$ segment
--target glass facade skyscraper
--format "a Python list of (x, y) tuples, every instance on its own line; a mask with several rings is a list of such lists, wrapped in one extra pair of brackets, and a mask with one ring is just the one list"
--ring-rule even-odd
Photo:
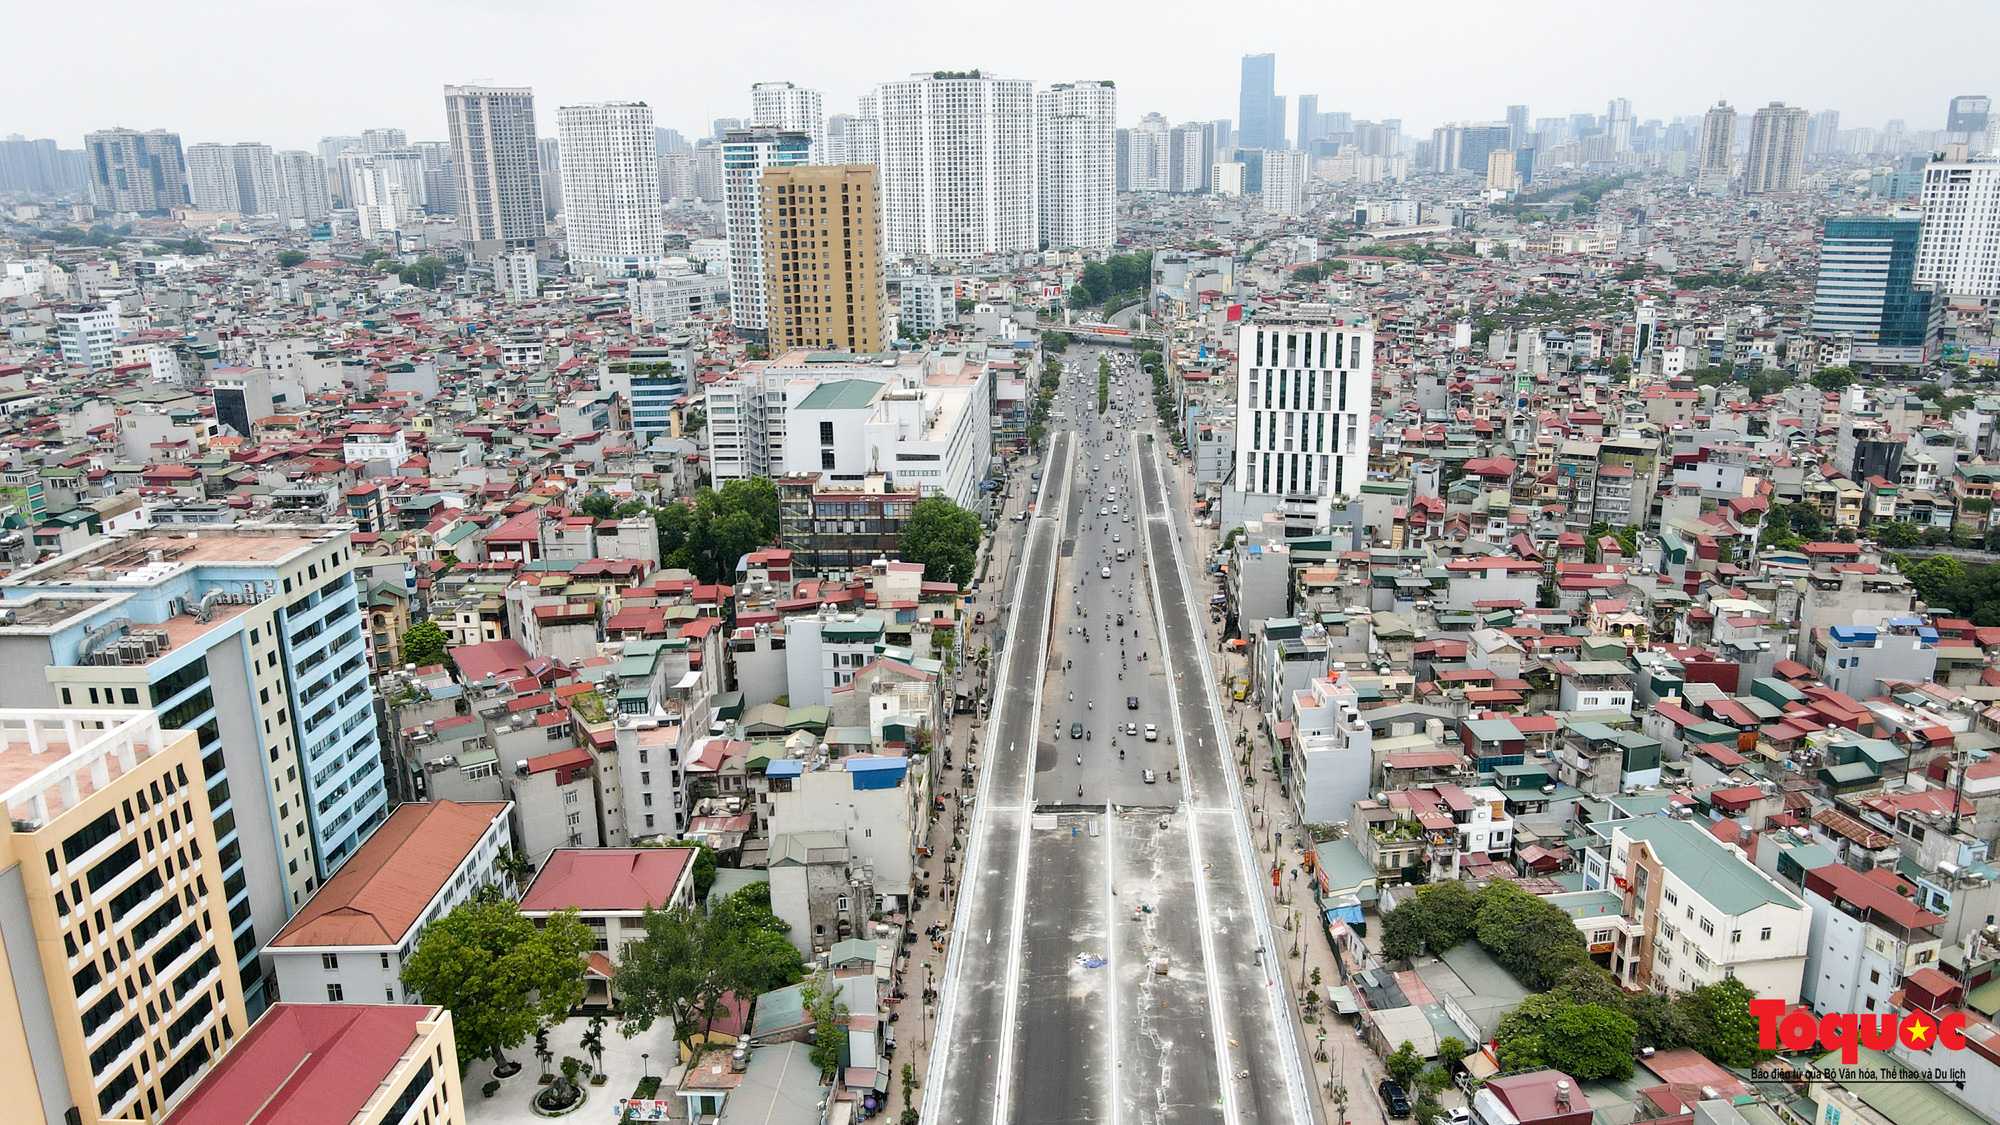
[(1890, 362), (1921, 361), (1929, 332), (1931, 293), (1913, 283), (1922, 220), (1918, 218), (1838, 217), (1825, 220), (1812, 321), (1812, 334), (1826, 339), (1845, 334), (1852, 339), (1856, 359)]
[(1275, 95), (1275, 54), (1244, 55), (1241, 65), (1241, 85), (1236, 147), (1255, 149), (1277, 149), (1285, 147), (1284, 101)]

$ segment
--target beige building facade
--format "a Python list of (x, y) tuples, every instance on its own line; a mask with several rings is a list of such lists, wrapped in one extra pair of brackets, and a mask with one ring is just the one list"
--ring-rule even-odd
[(864, 165), (799, 165), (766, 168), (760, 181), (767, 330), (772, 355), (795, 347), (877, 354), (888, 349), (886, 287), (882, 269), (882, 209), (876, 167)]

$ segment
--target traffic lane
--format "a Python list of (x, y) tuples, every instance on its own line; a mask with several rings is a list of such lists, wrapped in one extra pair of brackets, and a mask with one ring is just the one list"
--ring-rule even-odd
[[(1212, 1113), (1220, 1098), (1200, 932), (1201, 918), (1190, 881), (1191, 861), (1186, 810), (1169, 812), (1125, 811), (1115, 821), (1117, 895), (1112, 923), (1118, 936), (1121, 1088), (1126, 1117), (1137, 1122), (1182, 1122), (1197, 1113)], [(1149, 963), (1155, 956), (1165, 956), (1165, 974), (1155, 973)]]
[(1106, 1103), (1111, 1094), (1109, 979), (1105, 839), (1090, 834), (1091, 824), (1102, 821), (1098, 814), (1071, 813), (1055, 818), (1056, 826), (1031, 830), (1028, 899), (1035, 907), (1027, 914), (1022, 935), (1022, 966), (1010, 1104), (1014, 1121), (1099, 1122), (1111, 1117)]
[(954, 1007), (949, 1040), (935, 1048), (947, 1056), (943, 1072), (951, 1078), (947, 1084), (931, 1083), (931, 1093), (940, 1106), (934, 1120), (973, 1122), (991, 1116), (1005, 1078), (999, 1071), (1003, 1044), (1008, 1038), (1008, 969), (1013, 949), (1014, 893), (1020, 858), (1019, 838), (1027, 829), (1027, 813), (1022, 809), (988, 810), (976, 870), (960, 887), (975, 888), (958, 902), (965, 923), (956, 929), (950, 955), (958, 964), (947, 975)]
[[(1047, 586), (1054, 569), (1059, 522), (1039, 519), (1029, 523), (1015, 595), (1009, 643), (1002, 659), (1003, 677), (996, 685), (996, 712), (984, 747), (975, 832), (960, 885), (960, 899), (945, 980), (949, 1019), (941, 1023), (937, 1062), (931, 1076), (949, 1074), (951, 1082), (929, 1081), (929, 1097), (937, 1099), (936, 1119), (969, 1122), (994, 1114), (1007, 1077), (1001, 1073), (1005, 1046), (1010, 1042), (1012, 997), (1008, 984), (1020, 907), (1016, 894), (1023, 838), (1027, 828), (1026, 800), (1036, 721), (1033, 713), (1049, 605)], [(1068, 464), (1070, 442), (1056, 441), (1051, 446), (1050, 475), (1043, 490), (1064, 488), (1064, 477), (1052, 475)]]
[[(1232, 810), (1204, 810), (1196, 813), (1194, 827), (1212, 870), (1210, 917), (1217, 981), (1230, 1047), (1234, 1092), (1242, 1122), (1292, 1122), (1293, 1109), (1284, 1080), (1272, 1080), (1284, 1072), (1280, 1052), (1287, 1049), (1276, 1032), (1269, 988), (1274, 974), (1287, 972), (1287, 948), (1261, 951), (1248, 895), (1261, 893), (1261, 887), (1245, 885), (1241, 841)], [(1235, 1078), (1246, 1070), (1251, 1078)], [(1279, 939), (1291, 936), (1279, 931)]]
[(1190, 615), (1185, 571), (1174, 563), (1174, 517), (1167, 504), (1157, 455), (1142, 458), (1141, 472), (1146, 489), (1147, 512), (1157, 514), (1145, 522), (1156, 565), (1150, 573), (1160, 588), (1163, 639), (1176, 655), (1177, 688), (1180, 692), (1181, 720), (1196, 741), (1188, 758), (1190, 797), (1196, 806), (1227, 805), (1232, 801), (1225, 771), (1233, 768), (1233, 747), (1214, 747), (1216, 725), (1202, 678), (1214, 674), (1211, 660), (1205, 649), (1205, 637)]

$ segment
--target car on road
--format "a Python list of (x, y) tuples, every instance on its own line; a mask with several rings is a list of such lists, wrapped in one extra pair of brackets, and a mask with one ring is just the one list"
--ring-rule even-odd
[(1131, 513), (1128, 511), (1121, 513), (1121, 521), (1129, 524), (1131, 521)]
[(1084, 736), (1084, 730), (1083, 725), (1079, 722), (1073, 722), (1070, 729), (1070, 736), (1073, 740), (1082, 739)]
[(1137, 710), (1139, 707), (1139, 701), (1137, 696), (1129, 696), (1125, 699), (1128, 710)]
[(1396, 1119), (1411, 1117), (1411, 1107), (1404, 1089), (1392, 1079), (1383, 1079), (1378, 1086), (1378, 1091), (1388, 1116)]
[(1156, 725), (1149, 723), (1144, 727), (1144, 736), (1147, 741), (1157, 741), (1158, 737), (1158, 730)]
[(1142, 779), (1145, 784), (1154, 784), (1156, 781), (1155, 771), (1151, 769), (1142, 769)]
[(1129, 736), (1136, 736), (1139, 732), (1137, 724), (1129, 721), (1125, 726), (1123, 733)]
[(1112, 537), (1114, 544), (1122, 542), (1120, 534), (1114, 533)]
[(1112, 454), (1108, 452), (1103, 455), (1103, 459), (1106, 463), (1112, 460)]
[(1099, 516), (1104, 516), (1109, 514), (1109, 509), (1105, 507), (1100, 508)]
[(1101, 577), (1104, 579), (1108, 579), (1112, 577), (1110, 567), (1106, 566), (1101, 568)]

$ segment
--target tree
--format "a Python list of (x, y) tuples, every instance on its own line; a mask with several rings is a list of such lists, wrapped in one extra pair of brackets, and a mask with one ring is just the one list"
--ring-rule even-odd
[(620, 1031), (626, 1038), (650, 1029), (656, 1018), (671, 1021), (677, 1043), (687, 1048), (699, 1028), (713, 1018), (727, 989), (715, 965), (715, 952), (705, 945), (712, 933), (710, 922), (688, 907), (676, 906), (664, 910), (650, 906), (641, 918), (646, 937), (628, 946), (614, 976), (614, 988), (624, 1001)]
[(1406, 1091), (1413, 1090), (1418, 1075), (1422, 1072), (1426, 1065), (1424, 1057), (1417, 1051), (1412, 1042), (1405, 1040), (1394, 1053), (1384, 1060), (1384, 1065), (1389, 1073)]
[(1774, 1056), (1775, 1052), (1758, 1047), (1758, 1022), (1747, 1007), (1755, 994), (1738, 979), (1727, 978), (1713, 984), (1696, 987), (1686, 999), (1686, 1007), (1697, 1034), (1690, 1044), (1716, 1063), (1733, 1068), (1746, 1069)]
[(1624, 1011), (1634, 1019), (1637, 1029), (1635, 1042), (1640, 1046), (1664, 1050), (1693, 1044), (1700, 1037), (1700, 1027), (1687, 1011), (1684, 996), (1669, 996), (1651, 991), (1625, 996)]
[(1532, 989), (1546, 989), (1569, 969), (1588, 960), (1587, 948), (1571, 917), (1560, 908), (1509, 883), (1495, 883), (1481, 893), (1475, 934), (1483, 947)]
[(1922, 542), (1923, 530), (1910, 521), (1897, 520), (1882, 525), (1876, 529), (1876, 538), (1883, 547), (1891, 549), (1904, 549), (1916, 546)]
[(616, 515), (617, 503), (610, 495), (598, 489), (585, 497), (577, 505), (579, 511), (595, 520), (601, 521), (612, 519)]
[(973, 577), (982, 530), (978, 515), (941, 496), (932, 496), (919, 501), (913, 508), (899, 539), (899, 552), (905, 561), (923, 563), (926, 581), (949, 582), (963, 588)]
[(696, 841), (692, 844), (695, 850), (694, 865), (692, 876), (696, 900), (704, 903), (716, 880), (717, 859), (714, 849), (704, 842)]
[(1562, 1071), (1581, 1081), (1592, 1081), (1608, 1078), (1628, 1078), (1632, 1075), (1636, 1022), (1621, 1012), (1593, 1004), (1565, 1006), (1547, 1019), (1541, 1029), (1542, 1052), (1546, 1065)]
[(1810, 381), (1813, 386), (1823, 392), (1834, 392), (1843, 390), (1855, 382), (1855, 376), (1852, 370), (1846, 367), (1829, 367), (1821, 370), (1812, 377)]
[(276, 264), (281, 268), (290, 269), (299, 266), (308, 260), (308, 256), (303, 252), (296, 250), (287, 250), (279, 253), (276, 257)]
[(1425, 886), (1383, 918), (1383, 956), (1392, 960), (1406, 960), (1416, 955), (1421, 944), (1435, 957), (1473, 936), (1481, 898), (1462, 882), (1450, 881)]
[(571, 909), (551, 915), (541, 927), (519, 913), (516, 904), (487, 889), (428, 926), (401, 973), (401, 984), (426, 1002), (452, 1010), (460, 1064), (489, 1055), (501, 1069), (509, 1066), (503, 1052), (523, 1042), (539, 1027), (561, 1018), (584, 998), (584, 963), (595, 942), (591, 931)]
[(445, 262), (433, 256), (424, 256), (415, 262), (401, 267), (397, 270), (399, 279), (405, 284), (428, 289), (438, 288), (449, 275), (449, 268)]
[(447, 657), (448, 636), (436, 622), (424, 621), (415, 624), (405, 631), (402, 638), (401, 651), (404, 661), (424, 667), (446, 663)]
[(1437, 1060), (1440, 1066), (1449, 1074), (1462, 1063), (1463, 1059), (1470, 1053), (1470, 1049), (1464, 1041), (1455, 1036), (1449, 1036), (1439, 1041)]
[(815, 1027), (810, 1054), (811, 1062), (820, 1069), (822, 1080), (830, 1079), (838, 1066), (849, 1016), (847, 1006), (838, 999), (839, 993), (832, 980), (824, 976), (816, 976), (803, 987), (801, 996), (804, 1009), (812, 1017)]

